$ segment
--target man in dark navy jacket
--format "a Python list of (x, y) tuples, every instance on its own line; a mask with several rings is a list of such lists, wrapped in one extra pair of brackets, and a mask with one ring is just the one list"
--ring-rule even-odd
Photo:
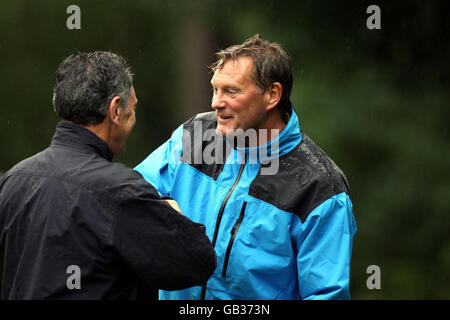
[(176, 290), (204, 283), (216, 268), (216, 257), (203, 225), (192, 222), (177, 211), (177, 204), (172, 200), (162, 200), (156, 190), (135, 171), (121, 164), (111, 162), (112, 158), (121, 153), (136, 120), (135, 111), (137, 100), (133, 86), (131, 71), (122, 57), (107, 51), (75, 54), (64, 60), (58, 69), (53, 101), (55, 111), (63, 120), (58, 125), (50, 146), (43, 151), (19, 163), (1, 177), (0, 184), (0, 299), (135, 299), (155, 296), (156, 289)]

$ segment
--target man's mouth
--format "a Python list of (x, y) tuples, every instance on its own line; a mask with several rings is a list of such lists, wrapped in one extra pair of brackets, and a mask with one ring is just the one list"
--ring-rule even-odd
[(226, 120), (234, 118), (230, 115), (218, 115), (218, 119), (221, 120)]

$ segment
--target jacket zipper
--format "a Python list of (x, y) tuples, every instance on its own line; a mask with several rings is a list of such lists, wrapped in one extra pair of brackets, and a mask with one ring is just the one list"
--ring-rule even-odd
[(247, 202), (244, 202), (244, 203), (239, 216), (231, 230), (231, 237), (229, 242), (227, 248), (225, 256), (224, 264), (223, 268), (222, 277), (225, 278), (229, 259), (231, 251), (234, 241), (239, 229), (244, 217), (246, 208)]
[[(245, 166), (246, 160), (246, 156), (244, 152), (244, 158), (239, 170), (238, 175), (234, 183), (228, 192), (226, 196), (221, 205), (218, 215), (214, 232), (212, 244), (213, 248), (215, 248), (215, 246), (222, 216), (227, 202), (239, 181), (242, 175)], [(201, 300), (205, 300), (206, 288), (206, 283), (202, 286), (201, 295)]]

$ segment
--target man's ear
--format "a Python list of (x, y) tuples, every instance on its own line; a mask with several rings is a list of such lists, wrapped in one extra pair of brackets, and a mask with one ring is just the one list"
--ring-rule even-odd
[(268, 96), (267, 97), (267, 105), (266, 110), (269, 111), (273, 109), (278, 103), (281, 99), (283, 90), (282, 85), (278, 82), (274, 82), (270, 88), (267, 91)]
[(115, 124), (118, 125), (119, 123), (119, 119), (120, 115), (123, 110), (121, 105), (122, 101), (120, 96), (115, 96), (111, 101), (109, 106), (107, 110), (107, 117), (108, 115), (110, 121)]

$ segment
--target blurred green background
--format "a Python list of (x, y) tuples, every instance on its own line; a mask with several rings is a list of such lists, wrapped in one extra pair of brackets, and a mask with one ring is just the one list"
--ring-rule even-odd
[[(0, 13), (0, 85), (3, 101), (0, 110), (0, 175), (21, 160), (38, 152), (48, 146), (58, 120), (51, 103), (55, 72), (63, 58), (78, 51), (109, 50), (125, 56), (135, 72), (135, 87), (139, 102), (137, 123), (128, 143), (126, 153), (116, 160), (133, 167), (168, 138), (176, 127), (193, 114), (210, 110), (210, 77), (207, 67), (212, 61), (216, 50), (241, 42), (256, 33), (269, 40), (281, 43), (292, 56), (294, 74), (293, 103), (300, 118), (302, 129), (322, 147), (346, 173), (350, 186), (358, 232), (354, 240), (351, 281), (352, 299), (450, 299), (450, 206), (449, 145), (448, 141), (450, 66), (449, 23), (450, 1), (421, 2), (408, 1), (391, 3), (382, 1), (167, 1), (133, 0), (86, 1), (46, 0), (34, 1), (2, 0)], [(368, 30), (366, 7), (376, 3), (381, 9), (381, 30)], [(81, 8), (81, 30), (68, 30), (66, 8), (73, 3)], [(381, 290), (369, 290), (366, 285), (367, 269), (371, 264), (381, 267)]]

